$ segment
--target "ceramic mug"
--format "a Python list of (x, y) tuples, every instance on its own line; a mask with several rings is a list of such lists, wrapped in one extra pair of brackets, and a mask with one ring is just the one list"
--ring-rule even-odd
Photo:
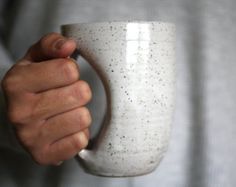
[(95, 69), (102, 81), (105, 89), (107, 100), (107, 112), (99, 134), (92, 148), (83, 150), (77, 154), (80, 161), (87, 172), (97, 175), (119, 177), (140, 175), (148, 173), (154, 170), (159, 164), (167, 150), (169, 140), (172, 117), (174, 106), (175, 94), (175, 27), (172, 23), (156, 22), (135, 22), (125, 21), (123, 22), (109, 22), (83, 23), (63, 25), (61, 29), (64, 36), (72, 38), (77, 42), (77, 52)]

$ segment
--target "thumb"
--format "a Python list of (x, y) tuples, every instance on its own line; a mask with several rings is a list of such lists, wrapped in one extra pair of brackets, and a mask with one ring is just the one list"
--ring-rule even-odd
[(71, 55), (74, 51), (76, 47), (76, 43), (74, 40), (70, 39), (67, 38), (58, 33), (50, 33), (41, 38), (38, 42), (31, 46), (24, 57), (24, 59), (35, 62), (41, 62), (39, 61), (49, 60), (55, 58), (65, 58)]

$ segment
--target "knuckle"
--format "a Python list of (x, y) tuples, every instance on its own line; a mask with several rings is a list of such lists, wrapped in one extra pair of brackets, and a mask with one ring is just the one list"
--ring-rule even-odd
[[(48, 98), (52, 97), (52, 94), (50, 93), (44, 92), (36, 96), (34, 101), (30, 103), (32, 104), (31, 105), (30, 109), (31, 109), (28, 113), (29, 118), (32, 119), (39, 119), (41, 115), (42, 116), (46, 114), (44, 113), (47, 112), (48, 107), (47, 107), (49, 102), (51, 101)], [(60, 97), (60, 96), (59, 92), (56, 92), (55, 97), (61, 98)]]
[(74, 82), (78, 80), (79, 78), (79, 73), (78, 68), (76, 64), (73, 60), (67, 59), (61, 59), (61, 63), (62, 73), (63, 74), (65, 79), (70, 82)]
[(22, 122), (23, 120), (23, 118), (20, 113), (19, 110), (14, 108), (15, 109), (9, 109), (8, 112), (8, 118), (10, 122), (14, 124), (18, 124)]
[(83, 108), (80, 108), (79, 114), (80, 112), (79, 116), (80, 114), (80, 120), (81, 126), (86, 127), (90, 126), (90, 125), (92, 121), (91, 116), (89, 110), (85, 107), (81, 107)]
[(88, 139), (85, 135), (84, 132), (80, 132), (80, 133), (75, 134), (72, 139), (72, 145), (75, 150), (80, 150), (84, 148), (88, 145)]
[(33, 148), (35, 144), (34, 139), (32, 136), (32, 132), (27, 130), (22, 130), (17, 133), (18, 138), (23, 145), (29, 149), (32, 149)]
[(48, 138), (46, 137), (50, 137), (50, 133), (48, 129), (46, 128), (41, 128), (38, 134), (38, 136), (40, 139), (44, 139), (44, 140)]
[(18, 82), (20, 81), (20, 75), (19, 77), (16, 73), (8, 72), (5, 76), (1, 83), (1, 85), (3, 89), (4, 90), (9, 93), (13, 93), (17, 91), (18, 89), (18, 84), (19, 86)]
[(81, 101), (81, 91), (79, 86), (77, 85), (79, 84), (74, 84), (71, 88), (70, 93), (70, 97), (67, 98), (70, 99), (74, 102), (77, 102), (79, 104)]
[(47, 42), (49, 41), (53, 38), (61, 36), (60, 34), (55, 32), (50, 32), (52, 33), (49, 33), (45, 35), (41, 38), (39, 42), (41, 46), (44, 46), (49, 43)]
[(1, 83), (1, 87), (4, 88), (2, 89), (8, 92), (9, 91), (12, 89), (12, 79), (6, 76), (5, 76)]
[(17, 102), (19, 101), (9, 101), (8, 105), (7, 114), (8, 120), (12, 123), (16, 125), (18, 125), (25, 124), (34, 119), (32, 115), (32, 112), (33, 110), (30, 103), (32, 100), (32, 99), (25, 95), (22, 95), (21, 98), (22, 101), (24, 101), (24, 104), (20, 103)]
[[(47, 34), (42, 37), (35, 45), (36, 46), (38, 46), (44, 54), (46, 54), (50, 55), (52, 51), (53, 46), (55, 41), (61, 37), (62, 37), (59, 33), (55, 33), (54, 32)], [(34, 50), (34, 47), (33, 48)]]
[(46, 155), (47, 155), (45, 150), (46, 149), (42, 148), (41, 149), (33, 153), (32, 156), (35, 162), (39, 164), (40, 165), (48, 165), (50, 164), (48, 160)]
[(92, 97), (92, 93), (90, 88), (87, 82), (83, 81), (79, 81), (79, 87), (78, 85), (80, 92), (80, 98), (83, 102), (84, 104), (88, 103), (91, 99)]

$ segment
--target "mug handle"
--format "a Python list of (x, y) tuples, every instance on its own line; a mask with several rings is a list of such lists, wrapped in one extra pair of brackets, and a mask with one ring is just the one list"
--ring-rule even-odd
[(74, 52), (71, 56), (77, 63), (79, 56), (83, 57), (90, 66), (94, 69), (101, 80), (103, 84), (106, 96), (106, 110), (105, 114), (103, 118), (103, 122), (100, 124), (99, 125), (99, 129), (97, 134), (95, 138), (89, 140), (88, 146), (84, 149), (81, 150), (75, 158), (79, 161), (79, 163), (83, 164), (84, 161), (90, 160), (90, 162), (93, 157), (94, 151), (98, 148), (99, 144), (99, 142), (101, 142), (103, 135), (107, 128), (106, 128), (111, 118), (110, 116), (111, 116), (110, 93), (106, 79), (102, 75), (98, 69), (98, 68), (93, 66), (93, 64), (89, 63), (89, 59), (88, 61), (84, 56), (80, 54), (79, 50), (76, 48)]

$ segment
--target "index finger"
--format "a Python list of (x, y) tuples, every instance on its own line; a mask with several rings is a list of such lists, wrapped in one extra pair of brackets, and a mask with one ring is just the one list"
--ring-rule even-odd
[(58, 33), (50, 33), (41, 38), (38, 42), (31, 46), (24, 57), (24, 59), (28, 60), (32, 62), (38, 62), (55, 58), (65, 58), (71, 55), (74, 51), (76, 47), (76, 43), (74, 40), (70, 39), (67, 38)]
[(44, 61), (40, 63), (31, 63), (27, 65), (23, 66), (18, 66), (18, 71), (21, 76), (20, 75), (19, 81), (24, 82), (25, 83), (20, 86), (24, 89), (23, 90), (28, 92), (35, 93), (69, 85), (75, 82), (79, 79), (79, 67), (73, 59), (69, 58), (62, 58), (58, 59), (54, 59), (46, 61)]

